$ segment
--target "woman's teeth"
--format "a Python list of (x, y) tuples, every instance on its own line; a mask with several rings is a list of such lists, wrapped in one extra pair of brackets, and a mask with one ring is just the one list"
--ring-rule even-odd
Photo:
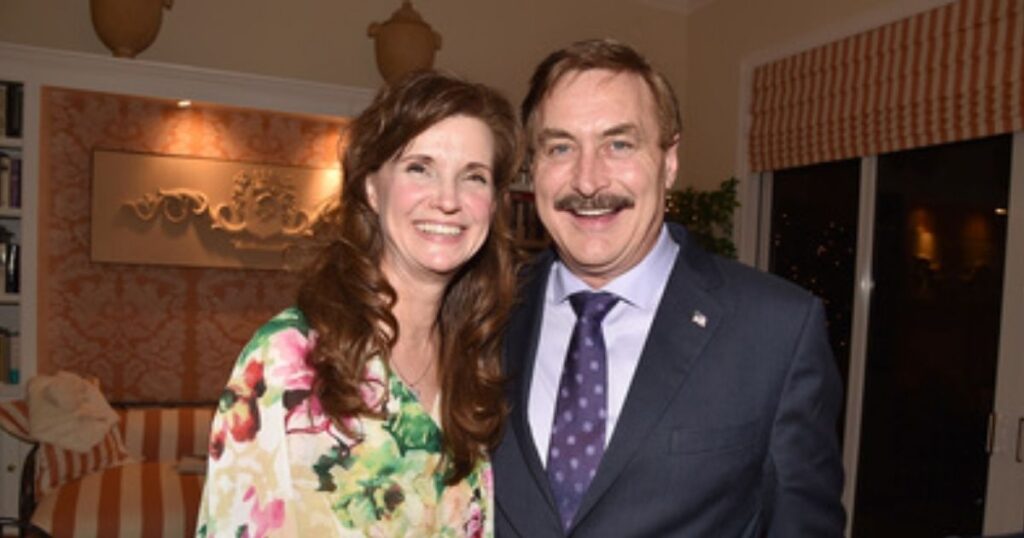
[(459, 235), (462, 231), (461, 227), (453, 225), (449, 225), (436, 223), (423, 223), (415, 225), (417, 229), (425, 233), (452, 236)]

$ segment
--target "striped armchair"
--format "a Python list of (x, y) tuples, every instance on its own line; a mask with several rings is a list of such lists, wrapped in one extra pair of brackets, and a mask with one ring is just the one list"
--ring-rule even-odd
[(205, 463), (214, 404), (145, 404), (114, 405), (121, 420), (111, 432), (114, 439), (99, 445), (89, 454), (78, 454), (39, 444), (28, 457), (22, 482), (23, 517), (29, 517), (34, 531), (42, 531), (55, 538), (80, 537), (178, 537), (194, 535), (204, 476), (200, 464)]

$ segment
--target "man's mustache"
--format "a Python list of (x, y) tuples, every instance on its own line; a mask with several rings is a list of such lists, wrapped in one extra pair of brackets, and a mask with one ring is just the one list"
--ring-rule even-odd
[(578, 194), (574, 193), (561, 197), (556, 201), (554, 206), (556, 210), (563, 211), (591, 211), (610, 210), (615, 211), (632, 208), (635, 204), (634, 199), (626, 196), (610, 194), (600, 194), (590, 197), (585, 197)]

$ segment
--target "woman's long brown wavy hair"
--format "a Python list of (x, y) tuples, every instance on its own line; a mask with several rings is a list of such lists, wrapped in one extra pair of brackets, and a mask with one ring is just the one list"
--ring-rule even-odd
[(348, 144), (343, 157), (343, 188), (339, 204), (325, 216), (315, 233), (316, 239), (325, 243), (299, 290), (298, 305), (317, 334), (315, 346), (307, 360), (316, 373), (313, 389), (327, 414), (341, 426), (345, 417), (376, 415), (362, 400), (359, 389), (368, 359), (379, 356), (387, 363), (400, 329), (391, 310), (396, 301), (396, 293), (381, 271), (383, 239), (378, 216), (367, 200), (366, 177), (397, 156), (416, 136), (446, 118), (459, 115), (481, 119), (494, 136), (493, 181), (497, 206), (484, 246), (454, 275), (443, 296), (436, 325), (440, 338), (439, 374), (441, 398), (440, 414), (448, 483), (456, 483), (469, 474), (488, 449), (496, 445), (506, 410), (501, 383), (500, 344), (504, 325), (515, 296), (515, 267), (506, 195), (521, 158), (521, 134), (512, 107), (504, 97), (488, 87), (434, 71), (422, 71), (406, 77), (381, 90), (367, 110), (354, 120), (344, 135)]

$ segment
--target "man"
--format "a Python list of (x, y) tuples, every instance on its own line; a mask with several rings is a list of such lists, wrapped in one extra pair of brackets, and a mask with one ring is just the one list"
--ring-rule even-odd
[(577, 43), (549, 56), (536, 70), (522, 112), (529, 139), (529, 162), (539, 216), (553, 239), (555, 251), (542, 256), (529, 271), (523, 302), (510, 321), (505, 349), (511, 409), (504, 439), (493, 455), (496, 491), (496, 527), (499, 537), (822, 537), (842, 537), (845, 515), (839, 500), (843, 476), (834, 432), (842, 391), (826, 337), (822, 305), (813, 296), (781, 280), (702, 251), (681, 227), (663, 224), (665, 192), (675, 180), (680, 129), (678, 107), (670, 86), (636, 51), (608, 39)]

